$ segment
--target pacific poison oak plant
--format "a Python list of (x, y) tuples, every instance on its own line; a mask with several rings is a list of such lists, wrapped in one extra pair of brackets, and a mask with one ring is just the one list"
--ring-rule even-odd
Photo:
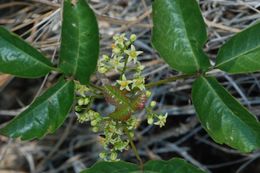
[[(166, 122), (167, 115), (153, 113), (154, 102), (147, 106), (146, 101), (150, 94), (149, 88), (164, 84), (181, 79), (195, 78), (192, 88), (192, 100), (199, 120), (212, 139), (220, 144), (225, 144), (242, 152), (251, 152), (260, 148), (260, 125), (257, 119), (221, 86), (215, 78), (209, 75), (211, 70), (216, 69), (232, 74), (256, 72), (260, 70), (260, 23), (257, 23), (234, 36), (221, 47), (216, 59), (216, 63), (212, 66), (207, 55), (203, 51), (203, 47), (207, 39), (206, 28), (196, 0), (153, 0), (153, 19), (152, 44), (159, 54), (173, 69), (183, 73), (183, 74), (151, 83), (145, 83), (145, 79), (142, 75), (143, 66), (137, 58), (142, 52), (136, 50), (133, 44), (136, 39), (134, 34), (127, 38), (125, 34), (114, 35), (111, 55), (104, 55), (98, 62), (99, 50), (99, 36), (98, 27), (95, 15), (85, 0), (64, 0), (62, 28), (62, 38), (60, 52), (60, 61), (57, 68), (38, 51), (17, 36), (9, 32), (5, 28), (0, 28), (0, 71), (24, 78), (35, 78), (44, 76), (53, 71), (60, 73), (61, 77), (59, 81), (40, 96), (23, 112), (12, 120), (0, 130), (0, 134), (13, 138), (19, 137), (23, 140), (39, 139), (49, 133), (53, 133), (62, 125), (76, 100), (75, 110), (79, 123), (90, 122), (93, 132), (102, 134), (101, 142), (104, 147), (104, 152), (100, 153), (101, 158), (110, 162), (99, 162), (83, 172), (88, 173), (111, 173), (115, 172), (134, 173), (139, 172), (154, 173), (158, 172), (167, 173), (202, 173), (203, 171), (177, 158), (167, 161), (149, 161), (144, 165), (133, 142), (134, 132), (139, 123), (135, 113), (141, 110), (146, 110), (148, 123), (163, 126)], [(92, 104), (95, 98), (104, 97), (107, 103), (115, 106), (115, 111), (107, 115), (92, 110)], [(118, 161), (117, 153), (129, 148), (130, 145), (141, 165), (139, 165)], [(98, 86), (90, 83), (90, 77), (95, 71), (97, 65), (97, 75), (102, 76), (102, 85)], [(105, 79), (106, 73), (113, 70), (120, 74), (118, 80), (112, 81)]]

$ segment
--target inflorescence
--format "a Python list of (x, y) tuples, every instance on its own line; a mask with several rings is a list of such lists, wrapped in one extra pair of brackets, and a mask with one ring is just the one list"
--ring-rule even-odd
[[(117, 71), (120, 75), (119, 79), (114, 83), (109, 86), (104, 86), (100, 87), (101, 93), (109, 104), (115, 105), (115, 111), (108, 115), (104, 116), (93, 110), (91, 106), (94, 100), (95, 96), (94, 88), (85, 86), (78, 83), (76, 87), (78, 96), (77, 103), (75, 107), (76, 114), (80, 123), (89, 122), (92, 128), (92, 131), (96, 133), (100, 133), (100, 142), (104, 148), (104, 151), (99, 154), (101, 159), (109, 161), (118, 161), (118, 153), (128, 149), (130, 144), (130, 140), (134, 137), (134, 133), (141, 121), (135, 116), (136, 112), (145, 109), (147, 113), (147, 121), (149, 125), (157, 125), (161, 127), (165, 125), (167, 116), (167, 114), (163, 115), (152, 112), (156, 105), (156, 101), (152, 101), (148, 106), (146, 103), (147, 98), (151, 97), (151, 92), (145, 88), (145, 79), (142, 74), (144, 67), (138, 59), (138, 56), (142, 54), (142, 51), (137, 51), (134, 45), (134, 43), (137, 37), (133, 33), (128, 39), (125, 34), (118, 34), (113, 37), (114, 42), (112, 45), (112, 52), (111, 56), (105, 55), (98, 61), (98, 72), (104, 75), (111, 71)], [(131, 79), (126, 77), (126, 72), (133, 74)]]

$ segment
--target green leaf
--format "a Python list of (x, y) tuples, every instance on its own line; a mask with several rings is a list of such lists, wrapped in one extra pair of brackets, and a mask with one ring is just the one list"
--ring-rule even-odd
[(19, 77), (34, 78), (43, 76), (49, 73), (52, 69), (53, 68), (51, 62), (47, 59), (39, 52), (34, 48), (20, 38), (16, 35), (12, 33), (1, 27), (0, 28), (0, 72), (5, 73), (11, 74)]
[(225, 144), (230, 146), (243, 152), (250, 152), (259, 148), (260, 146), (260, 125), (254, 116), (233, 97), (219, 84), (215, 78), (209, 77), (200, 77), (194, 82), (192, 90), (192, 100), (199, 118), (203, 126), (210, 136), (217, 142), (221, 144)]
[(154, 47), (170, 66), (175, 69), (182, 72), (191, 74), (199, 71), (203, 71), (207, 70), (210, 65), (208, 58), (202, 49), (207, 39), (206, 28), (198, 5), (196, 0), (155, 0), (153, 3), (153, 21), (154, 25), (152, 35), (152, 42)]
[(226, 72), (231, 73), (244, 73), (260, 71), (260, 33), (259, 35), (260, 27), (260, 23), (258, 23), (241, 32), (237, 34), (221, 47), (218, 54), (216, 64), (216, 68), (218, 68)]
[(190, 164), (189, 164), (185, 161), (182, 159), (177, 158), (167, 161), (160, 160), (154, 161), (150, 161), (145, 164), (145, 169), (146, 171), (150, 171), (156, 173), (204, 173), (203, 171), (197, 168)]
[(99, 162), (94, 165), (90, 168), (81, 172), (82, 173), (132, 173), (139, 170), (137, 165), (134, 164), (121, 161), (117, 162)]
[(75, 5), (71, 3), (70, 0), (65, 0), (64, 3), (63, 13), (62, 32), (62, 37), (60, 58), (61, 62), (60, 67), (63, 72), (68, 75), (72, 75), (82, 83), (85, 84), (89, 81), (90, 75), (94, 72), (96, 68), (99, 51), (99, 35), (97, 22), (94, 13), (88, 5), (85, 0), (78, 0)]
[(44, 94), (39, 97), (23, 112), (8, 123), (4, 128), (0, 129), (0, 134), (14, 138), (19, 137), (23, 140), (28, 140), (36, 138), (40, 138), (49, 133), (54, 133), (58, 127), (62, 125), (68, 114), (72, 106), (73, 101), (74, 97), (74, 81), (69, 81), (61, 80), (55, 85), (51, 88), (47, 90)]
[(204, 172), (193, 166), (182, 159), (174, 158), (176, 159), (168, 160), (170, 161), (155, 160), (147, 162), (144, 166), (144, 171), (141, 171), (139, 167), (137, 165), (130, 163), (119, 161), (121, 162), (99, 162), (88, 169), (81, 172), (82, 173), (204, 173)]

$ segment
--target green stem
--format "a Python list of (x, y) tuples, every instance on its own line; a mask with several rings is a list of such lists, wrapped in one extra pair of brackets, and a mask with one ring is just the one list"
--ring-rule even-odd
[(127, 135), (130, 142), (131, 147), (138, 161), (139, 161), (141, 170), (143, 171), (144, 167), (143, 162), (141, 158), (135, 145), (133, 141), (133, 139), (130, 134), (127, 128), (128, 127), (125, 127), (125, 131)]
[(167, 78), (159, 81), (146, 84), (145, 88), (146, 87), (147, 88), (151, 88), (157, 86), (158, 86), (171, 82), (182, 79), (185, 79), (196, 75), (193, 74), (191, 75), (180, 75)]
[(125, 73), (128, 61), (128, 55), (125, 60), (124, 65), (120, 78), (122, 81), (122, 77), (124, 74)]

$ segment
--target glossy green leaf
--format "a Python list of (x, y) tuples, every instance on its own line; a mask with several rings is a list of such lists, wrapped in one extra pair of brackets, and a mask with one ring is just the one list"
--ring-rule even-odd
[(65, 0), (64, 3), (63, 15), (62, 30), (62, 37), (60, 59), (61, 62), (60, 67), (65, 74), (74, 76), (77, 79), (82, 83), (85, 84), (89, 81), (90, 75), (94, 72), (96, 68), (99, 51), (99, 35), (97, 22), (93, 11), (88, 5), (85, 0), (78, 0), (75, 5), (71, 3), (70, 0)]
[(260, 71), (260, 23), (258, 23), (239, 33), (233, 37), (226, 43), (220, 48), (217, 58), (216, 64), (216, 68), (218, 68), (226, 72), (231, 73), (244, 73)]
[(194, 73), (198, 71), (203, 71), (207, 70), (210, 65), (208, 58), (202, 49), (207, 39), (206, 28), (198, 5), (196, 0), (155, 0), (153, 3), (153, 21), (154, 25), (152, 33), (152, 42), (154, 47), (159, 53), (162, 58), (173, 68), (179, 71), (186, 73)]
[(156, 160), (155, 160), (147, 162), (144, 166), (144, 171), (141, 171), (139, 167), (137, 165), (130, 163), (119, 161), (121, 162), (99, 162), (88, 169), (81, 172), (82, 173), (204, 173), (204, 172), (193, 166), (185, 161), (181, 159), (176, 158), (168, 161)]
[(52, 66), (51, 62), (47, 59), (39, 52), (34, 48), (20, 38), (16, 35), (12, 33), (1, 27), (0, 28), (0, 72), (5, 73), (11, 74), (19, 77), (34, 78), (43, 76), (50, 72), (52, 70)]
[(209, 77), (200, 77), (194, 82), (192, 90), (192, 100), (199, 118), (203, 126), (210, 136), (217, 142), (221, 144), (225, 144), (230, 146), (243, 152), (249, 152), (258, 149), (260, 146), (260, 125), (256, 118), (234, 98), (219, 84), (215, 78)]
[(139, 170), (137, 165), (131, 163), (120, 161), (118, 162), (99, 162), (94, 165), (90, 168), (81, 172), (82, 173), (132, 173)]
[(14, 138), (19, 137), (23, 140), (28, 140), (36, 138), (40, 138), (47, 134), (47, 133), (51, 133), (55, 132), (58, 127), (62, 125), (68, 114), (72, 106), (73, 101), (74, 97), (74, 81), (69, 81), (61, 80), (55, 85), (51, 88), (47, 90), (44, 94), (39, 97), (23, 112), (8, 123), (4, 128), (0, 129), (0, 134)]
[(154, 161), (150, 161), (145, 164), (145, 169), (146, 171), (150, 171), (154, 173), (204, 173), (203, 171), (199, 169), (188, 163), (182, 159), (180, 159), (176, 158), (168, 161), (158, 160)]

